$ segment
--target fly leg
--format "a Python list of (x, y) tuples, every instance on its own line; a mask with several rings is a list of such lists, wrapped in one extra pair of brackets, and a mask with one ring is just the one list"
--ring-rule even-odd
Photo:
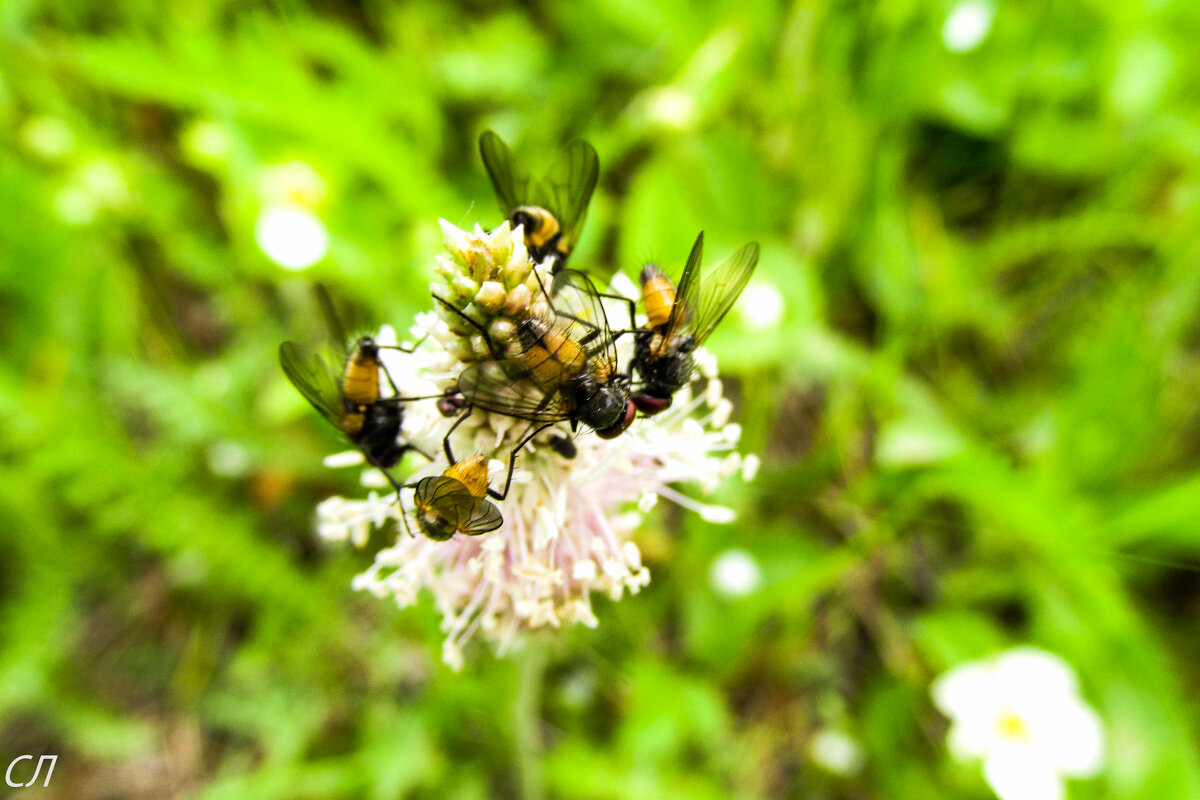
[(499, 492), (489, 487), (487, 491), (488, 495), (497, 500), (504, 500), (509, 491), (514, 470), (516, 458), (519, 452), (534, 436), (554, 424), (553, 421), (536, 426), (531, 425), (531, 430), (510, 451), (509, 464), (503, 492)]
[(448, 301), (438, 295), (434, 294), (433, 296), (435, 300), (480, 332), (493, 358), (497, 361), (503, 361), (504, 357), (499, 353), (489, 333), (482, 324), (476, 321), (467, 315)]

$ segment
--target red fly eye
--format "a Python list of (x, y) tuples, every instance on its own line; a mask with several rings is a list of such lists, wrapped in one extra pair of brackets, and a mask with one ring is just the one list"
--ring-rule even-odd
[(657, 397), (645, 394), (636, 394), (632, 396), (632, 401), (638, 410), (645, 416), (652, 416), (662, 412), (669, 408), (672, 404), (672, 397)]
[(442, 416), (447, 418), (456, 416), (462, 409), (466, 405), (463, 396), (457, 392), (451, 392), (442, 397), (437, 400), (436, 405), (439, 412)]
[(618, 424), (606, 429), (597, 431), (596, 432), (599, 437), (605, 439), (611, 439), (616, 437), (628, 429), (636, 416), (637, 409), (632, 402), (627, 404), (624, 416)]

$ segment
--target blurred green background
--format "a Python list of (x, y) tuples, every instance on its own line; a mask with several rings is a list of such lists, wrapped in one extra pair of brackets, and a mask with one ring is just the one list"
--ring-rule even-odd
[[(315, 2), (8, 0), (0, 15), (0, 764), (23, 753), (61, 755), (46, 797), (81, 798), (989, 798), (977, 765), (951, 761), (927, 685), (955, 663), (1029, 641), (1072, 662), (1109, 735), (1105, 775), (1071, 785), (1072, 798), (1199, 798), (1200, 566), (1200, 7), (1192, 2), (942, 2), (533, 2), (515, 10), (487, 2)], [(433, 605), (403, 611), (348, 588), (372, 553), (321, 545), (313, 532), (313, 505), (332, 492), (356, 492), (356, 473), (321, 466), (340, 443), (284, 380), (275, 360), (280, 340), (320, 336), (307, 286), (321, 279), (365, 321), (405, 326), (426, 303), (440, 216), (462, 225), (499, 221), (474, 142), (490, 126), (535, 160), (582, 136), (598, 147), (603, 175), (575, 263), (681, 264), (697, 231), (706, 230), (710, 264), (752, 238), (763, 243), (756, 303), (782, 294), (783, 316), (765, 331), (735, 313), (712, 338), (745, 429), (743, 447), (765, 461), (755, 483), (728, 482), (716, 499), (739, 510), (739, 522), (721, 527), (660, 503), (639, 539), (654, 580), (638, 597), (598, 604), (599, 630), (570, 629), (509, 660), (477, 646), (461, 675), (444, 668)], [(305, 272), (285, 271), (263, 255), (254, 233), (263, 210), (282, 200), (310, 210), (329, 233), (329, 255)], [(750, 551), (762, 569), (762, 586), (741, 598), (721, 594), (709, 579), (713, 559), (733, 546)], [(812, 742), (834, 730), (861, 747), (861, 767), (835, 770), (812, 759)]]

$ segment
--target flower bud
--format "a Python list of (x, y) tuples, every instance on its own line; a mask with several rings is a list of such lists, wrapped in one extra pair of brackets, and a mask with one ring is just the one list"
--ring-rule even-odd
[(475, 281), (468, 277), (460, 274), (453, 278), (452, 283), (452, 287), (457, 297), (464, 299), (473, 298), (479, 289), (479, 285)]
[(489, 314), (497, 314), (502, 307), (506, 299), (504, 288), (499, 282), (489, 280), (482, 283), (474, 299), (475, 305)]
[(509, 320), (502, 318), (496, 318), (490, 325), (488, 331), (491, 338), (494, 343), (501, 344), (514, 341), (516, 337), (516, 327), (514, 323)]
[(508, 316), (518, 316), (524, 313), (528, 310), (532, 298), (532, 294), (527, 286), (521, 284), (509, 291), (506, 296), (503, 308), (503, 313)]

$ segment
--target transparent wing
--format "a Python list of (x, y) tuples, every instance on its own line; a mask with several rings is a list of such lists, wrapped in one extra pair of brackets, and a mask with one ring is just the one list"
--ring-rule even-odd
[(481, 134), (479, 142), (481, 156), (501, 206), (502, 213), (507, 218), (517, 206), (534, 204), (535, 182), (527, 169), (514, 158), (509, 148), (495, 132), (488, 130)]
[(570, 416), (557, 391), (548, 391), (536, 382), (532, 374), (520, 359), (511, 359), (503, 361), (488, 360), (472, 364), (459, 375), (458, 387), (468, 404), (489, 411), (531, 421), (550, 422), (566, 420)]
[(758, 243), (752, 242), (745, 245), (719, 266), (705, 279), (693, 304), (689, 306), (692, 317), (692, 329), (695, 343), (699, 345), (705, 341), (716, 326), (730, 309), (747, 284), (758, 262), (760, 251)]
[(414, 498), (418, 505), (434, 509), (457, 530), (469, 535), (478, 535), (498, 528), (503, 520), (497, 507), (486, 499), (473, 496), (463, 483), (454, 478), (443, 476), (432, 476), (420, 480), (416, 485)]
[(616, 349), (601, 298), (595, 286), (587, 275), (575, 270), (566, 269), (555, 275), (550, 294), (550, 303), (554, 318), (547, 320), (554, 328), (584, 347), (588, 355), (589, 365), (593, 372), (611, 373), (616, 371)]
[(340, 427), (343, 413), (341, 399), (341, 392), (336, 375), (328, 362), (316, 354), (306, 350), (293, 342), (288, 341), (281, 344), (279, 352), (281, 366), (290, 381), (312, 406), (336, 426)]
[(671, 338), (693, 327), (700, 290), (699, 278), (702, 259), (704, 234), (700, 232), (693, 246), (676, 289), (676, 301), (669, 316), (666, 331), (667, 338)]
[(470, 535), (478, 535), (492, 531), (500, 527), (503, 522), (503, 518), (497, 506), (485, 498), (477, 498), (472, 496), (470, 505), (466, 510), (466, 519), (459, 524), (458, 528), (462, 533)]
[(334, 352), (343, 364), (348, 356), (348, 334), (329, 291), (323, 284), (316, 284), (313, 288), (313, 292), (326, 322), (330, 335)]
[(534, 203), (548, 209), (557, 217), (568, 252), (576, 242), (585, 217), (588, 205), (597, 183), (599, 172), (599, 159), (595, 150), (588, 142), (576, 141), (570, 144), (540, 182), (535, 182), (531, 187), (535, 192)]

